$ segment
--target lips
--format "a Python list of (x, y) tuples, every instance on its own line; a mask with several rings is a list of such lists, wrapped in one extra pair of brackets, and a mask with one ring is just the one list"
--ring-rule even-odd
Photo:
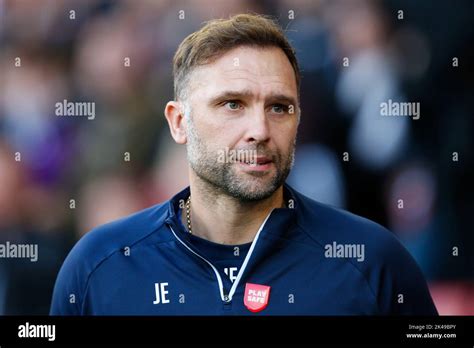
[(257, 165), (259, 165), (259, 166), (270, 163), (273, 161), (270, 158), (266, 157), (257, 157), (257, 161), (256, 159)]
[(272, 161), (270, 158), (266, 157), (257, 157), (256, 159), (252, 159), (248, 161), (238, 161), (241, 163), (249, 165), (263, 165), (271, 163)]
[(274, 165), (272, 160), (268, 157), (262, 156), (251, 159), (251, 160), (247, 161), (239, 161), (240, 167), (246, 172), (252, 175), (259, 175), (259, 176), (263, 175), (271, 170)]
[(266, 164), (272, 162), (270, 158), (266, 157), (257, 157), (256, 162), (259, 166), (260, 165)]

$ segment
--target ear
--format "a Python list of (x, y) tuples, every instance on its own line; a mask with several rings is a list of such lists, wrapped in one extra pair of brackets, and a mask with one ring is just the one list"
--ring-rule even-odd
[(165, 107), (164, 114), (167, 120), (170, 130), (172, 136), (176, 143), (181, 144), (186, 144), (187, 140), (185, 125), (184, 118), (184, 109), (181, 103), (177, 101), (169, 101)]

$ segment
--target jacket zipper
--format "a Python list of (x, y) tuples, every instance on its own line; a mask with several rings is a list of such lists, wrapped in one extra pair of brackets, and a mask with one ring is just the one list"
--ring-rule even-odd
[(176, 239), (191, 252), (197, 256), (211, 267), (215, 274), (217, 279), (221, 298), (222, 301), (226, 303), (230, 303), (246, 268), (260, 235), (260, 234), (272, 212), (270, 212), (265, 219), (261, 225), (253, 241), (236, 278), (228, 294), (224, 292), (223, 282), (220, 274), (216, 267), (209, 261), (204, 257), (198, 253), (188, 246), (185, 242), (181, 240), (170, 225), (168, 225)]

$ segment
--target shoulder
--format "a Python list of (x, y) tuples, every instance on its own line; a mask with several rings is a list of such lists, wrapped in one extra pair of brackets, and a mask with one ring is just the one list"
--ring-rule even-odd
[(72, 249), (66, 259), (63, 267), (74, 267), (79, 269), (88, 274), (92, 272), (105, 260), (118, 251), (122, 251), (126, 248), (146, 243), (158, 243), (161, 239), (169, 237), (166, 235), (156, 233), (163, 225), (168, 213), (168, 204), (165, 202), (150, 207), (125, 217), (97, 227), (89, 232), (80, 239)]
[(388, 229), (373, 221), (363, 217), (344, 210), (315, 201), (292, 189), (295, 200), (295, 207), (298, 211), (297, 216), (297, 222), (300, 228), (304, 230), (310, 237), (321, 243), (327, 244), (336, 241), (343, 243), (364, 243), (367, 245), (375, 245), (379, 247), (389, 247), (398, 245), (399, 243), (397, 239)]
[(143, 243), (155, 232), (164, 225), (164, 221), (167, 216), (168, 208), (166, 203), (162, 203), (150, 207), (125, 217), (97, 227), (89, 232), (80, 239), (71, 251), (70, 255), (73, 254), (79, 254), (82, 258), (86, 258), (95, 263), (99, 262), (113, 253), (126, 247), (130, 247), (139, 243)]
[(364, 251), (364, 262), (355, 262), (351, 258), (347, 259), (359, 269), (362, 269), (375, 266), (379, 267), (391, 265), (396, 266), (407, 262), (411, 265), (415, 263), (411, 256), (399, 240), (393, 233), (383, 226), (371, 220), (344, 210), (315, 201), (293, 190), (295, 199), (295, 206), (298, 210), (297, 219), (297, 223), (307, 236), (322, 248), (327, 248), (330, 246), (339, 246), (347, 248), (353, 247), (357, 247)]
[[(57, 278), (53, 294), (51, 313), (56, 315), (81, 314), (84, 297), (89, 279), (95, 270), (115, 253), (125, 251), (127, 247), (137, 246), (139, 244), (153, 244), (170, 238), (168, 234), (158, 233), (163, 226), (168, 215), (168, 201), (148, 208), (118, 220), (105, 224), (94, 229), (81, 238), (72, 249), (64, 261)], [(73, 293), (77, 298), (73, 305), (69, 305), (67, 298)]]
[[(297, 223), (300, 229), (324, 252), (331, 251), (324, 256), (339, 258), (347, 267), (351, 267), (363, 276), (376, 299), (380, 314), (409, 314), (436, 315), (437, 312), (432, 300), (424, 277), (416, 262), (395, 235), (384, 227), (370, 220), (343, 210), (317, 202), (294, 191), (295, 206), (298, 210)], [(400, 295), (405, 295), (403, 304), (397, 302)]]

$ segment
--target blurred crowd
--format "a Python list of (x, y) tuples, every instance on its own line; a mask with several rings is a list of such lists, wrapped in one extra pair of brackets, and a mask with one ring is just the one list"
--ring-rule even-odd
[[(185, 148), (173, 143), (162, 112), (167, 101), (173, 99), (172, 58), (179, 43), (205, 21), (248, 11), (275, 16), (296, 49), (302, 72), (301, 99), (302, 117), (299, 131), (295, 166), (288, 180), (295, 189), (317, 200), (375, 220), (396, 234), (416, 259), (427, 278), (438, 309), (442, 314), (474, 314), (473, 160), (474, 32), (472, 21), (474, 7), (471, 1), (456, 1), (455, 6), (446, 1), (292, 0), (265, 1), (245, 0), (136, 0), (113, 1), (91, 0), (0, 0), (0, 242), (38, 243), (40, 256), (35, 264), (27, 260), (0, 260), (0, 314), (47, 314), (56, 274), (70, 248), (79, 238), (94, 227), (170, 198), (188, 184)], [(421, 103), (420, 119), (380, 116), (380, 103), (389, 99)], [(96, 118), (56, 116), (55, 103), (65, 101), (95, 102)]]

